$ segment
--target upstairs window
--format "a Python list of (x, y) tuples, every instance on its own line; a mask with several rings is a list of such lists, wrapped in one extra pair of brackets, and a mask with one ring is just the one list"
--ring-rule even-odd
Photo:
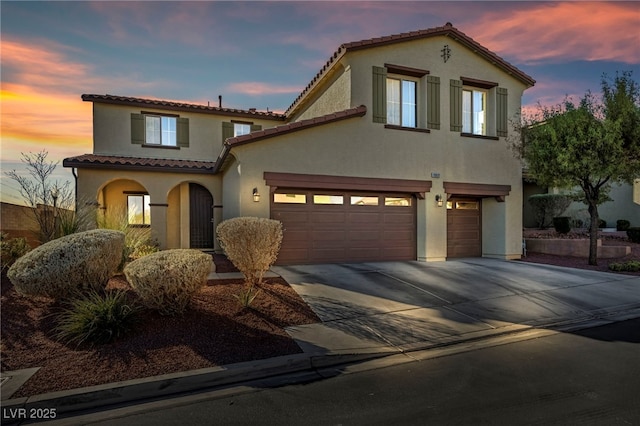
[(421, 69), (385, 63), (383, 67), (374, 66), (372, 78), (373, 85), (372, 102), (372, 122), (385, 124), (387, 128), (406, 129), (416, 131), (429, 132), (429, 129), (439, 129), (440, 124), (439, 103), (440, 96), (439, 77), (429, 76), (429, 71)]
[(177, 124), (176, 117), (157, 116), (145, 115), (145, 143), (148, 144), (168, 146), (177, 146), (177, 141), (176, 136)]
[(233, 136), (235, 137), (245, 135), (250, 133), (251, 131), (251, 124), (245, 123), (233, 123), (234, 127), (234, 132)]
[(387, 124), (396, 125), (404, 127), (417, 127), (417, 107), (416, 92), (417, 84), (415, 81), (398, 78), (389, 77), (386, 79), (387, 101)]
[(486, 135), (486, 125), (487, 121), (486, 110), (487, 95), (486, 91), (471, 89), (463, 89), (462, 94), (462, 132), (477, 135)]
[(508, 136), (508, 88), (498, 87), (499, 83), (463, 77), (458, 80), (450, 79), (450, 131), (461, 132), (462, 136), (478, 137), (488, 139), (495, 139)]
[(233, 122), (222, 122), (222, 142), (224, 143), (225, 140), (232, 137), (237, 137), (241, 136), (246, 135), (252, 132), (261, 130), (263, 126), (249, 122), (231, 121)]
[(155, 113), (143, 112), (139, 114), (135, 113), (131, 113), (131, 143), (146, 146), (144, 147), (185, 148), (189, 147), (189, 119), (173, 115), (163, 115)]

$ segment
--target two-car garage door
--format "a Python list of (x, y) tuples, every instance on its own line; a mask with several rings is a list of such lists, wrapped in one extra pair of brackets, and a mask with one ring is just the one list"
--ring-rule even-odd
[(416, 260), (416, 207), (415, 198), (410, 194), (360, 192), (287, 189), (279, 188), (271, 197), (271, 217), (283, 223), (284, 237), (277, 263), (281, 264), (399, 260)]

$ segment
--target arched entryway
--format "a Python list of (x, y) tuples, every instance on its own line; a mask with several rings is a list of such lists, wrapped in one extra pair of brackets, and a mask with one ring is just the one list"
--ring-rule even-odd
[(200, 249), (214, 249), (213, 210), (213, 198), (210, 192), (204, 187), (196, 183), (189, 183), (189, 199), (190, 247)]

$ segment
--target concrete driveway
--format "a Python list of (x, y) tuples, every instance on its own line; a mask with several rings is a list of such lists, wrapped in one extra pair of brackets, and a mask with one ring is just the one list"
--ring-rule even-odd
[(286, 329), (306, 353), (327, 354), (398, 352), (424, 348), (534, 327), (548, 327), (562, 323), (599, 318), (625, 313), (629, 316), (640, 316), (640, 277), (510, 261), (480, 258), (429, 263), (419, 262), (398, 262), (286, 266), (272, 267), (273, 271), (290, 283), (321, 319), (321, 323), (292, 327)]

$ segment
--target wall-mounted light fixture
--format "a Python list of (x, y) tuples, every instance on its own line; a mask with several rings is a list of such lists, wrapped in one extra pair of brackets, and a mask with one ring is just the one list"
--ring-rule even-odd
[(259, 202), (260, 198), (260, 195), (257, 188), (254, 188), (253, 191), (253, 201), (255, 202)]
[(435, 198), (437, 206), (439, 207), (443, 207), (443, 198), (440, 194), (436, 194)]

